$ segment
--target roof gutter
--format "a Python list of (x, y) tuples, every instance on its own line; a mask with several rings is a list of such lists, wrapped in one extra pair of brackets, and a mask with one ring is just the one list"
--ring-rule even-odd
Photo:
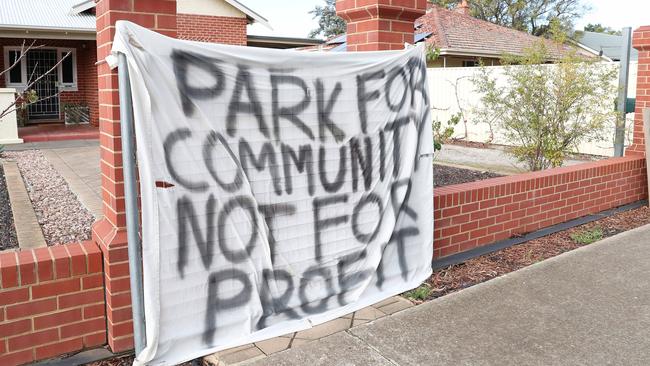
[(40, 26), (0, 25), (0, 35), (4, 37), (21, 38), (25, 37), (39, 39), (65, 39), (88, 40), (96, 40), (96, 30), (88, 28), (81, 29), (79, 28), (63, 28)]

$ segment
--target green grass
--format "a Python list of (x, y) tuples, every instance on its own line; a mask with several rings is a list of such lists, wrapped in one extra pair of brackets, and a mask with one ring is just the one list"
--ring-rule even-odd
[(410, 299), (418, 301), (423, 301), (427, 299), (431, 292), (431, 289), (425, 284), (424, 284), (419, 287), (408, 292), (404, 293), (404, 296)]
[(575, 242), (582, 245), (586, 245), (591, 244), (600, 240), (603, 238), (603, 229), (597, 226), (593, 228), (577, 232), (570, 235), (571, 239)]

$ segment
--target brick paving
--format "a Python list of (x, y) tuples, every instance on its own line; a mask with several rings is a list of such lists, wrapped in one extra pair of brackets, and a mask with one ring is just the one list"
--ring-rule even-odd
[(263, 341), (249, 344), (222, 351), (203, 358), (209, 365), (218, 366), (230, 366), (243, 365), (255, 361), (261, 360), (273, 354), (313, 342), (334, 334), (346, 331), (356, 326), (389, 316), (400, 311), (415, 306), (410, 301), (398, 296), (394, 296), (376, 304), (336, 319), (323, 323), (312, 328)]

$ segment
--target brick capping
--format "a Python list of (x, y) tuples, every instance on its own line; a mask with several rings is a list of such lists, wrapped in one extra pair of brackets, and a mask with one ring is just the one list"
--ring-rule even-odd
[(337, 14), (347, 22), (347, 51), (399, 50), (404, 48), (404, 43), (413, 43), (415, 20), (425, 14), (427, 5), (426, 0), (337, 0), (336, 5)]
[(50, 358), (62, 354), (102, 345), (106, 343), (106, 324), (102, 259), (101, 251), (93, 242), (87, 241), (82, 243), (78, 243), (20, 251), (7, 251), (0, 254), (0, 365), (12, 366)]
[(470, 183), (438, 188), (434, 190), (434, 259), (486, 245), (518, 235), (527, 233), (543, 228), (647, 198), (646, 162), (644, 158), (631, 156), (604, 160), (567, 167), (491, 179)]

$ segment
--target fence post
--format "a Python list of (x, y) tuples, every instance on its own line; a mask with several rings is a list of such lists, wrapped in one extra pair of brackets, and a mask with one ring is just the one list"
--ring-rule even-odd
[(414, 43), (414, 21), (426, 13), (427, 0), (412, 0), (408, 1), (398, 0), (369, 0), (363, 1), (337, 0), (336, 5), (337, 14), (347, 22), (347, 51), (356, 51), (399, 50), (404, 49), (404, 43)]
[(636, 83), (637, 87), (636, 94), (636, 106), (635, 111), (633, 144), (627, 148), (626, 155), (645, 155), (645, 147), (646, 141), (643, 130), (643, 109), (650, 107), (650, 25), (639, 27), (634, 31), (632, 45), (639, 51), (638, 64), (638, 73)]
[(122, 19), (134, 21), (143, 26), (172, 37), (176, 37), (176, 0), (100, 0), (96, 6), (97, 40), (97, 58), (99, 62), (97, 68), (99, 94), (100, 160), (102, 187), (103, 209), (104, 217), (93, 226), (93, 239), (102, 250), (104, 261), (104, 274), (107, 322), (108, 344), (113, 352), (125, 351), (134, 348), (130, 284), (126, 225), (124, 173), (122, 161), (121, 129), (120, 120), (120, 103), (118, 89), (118, 74), (116, 70), (111, 70), (103, 60), (110, 54), (115, 33), (115, 22)]

